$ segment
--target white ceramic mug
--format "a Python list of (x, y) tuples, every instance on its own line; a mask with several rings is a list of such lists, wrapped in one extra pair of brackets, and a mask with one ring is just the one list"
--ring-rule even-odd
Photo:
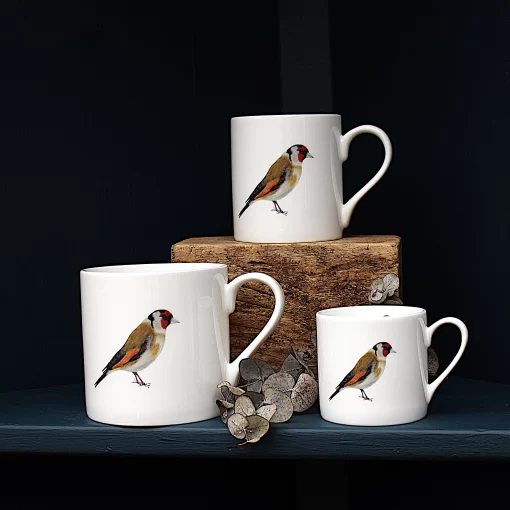
[[(372, 426), (379, 425), (395, 425), (417, 421), (426, 416), (429, 403), (437, 388), (450, 373), (464, 352), (468, 341), (468, 332), (464, 323), (458, 319), (449, 317), (442, 319), (427, 327), (426, 311), (421, 308), (402, 306), (372, 306), (368, 305), (327, 309), (317, 312), (317, 337), (320, 413), (325, 420), (339, 424)], [(427, 349), (430, 345), (434, 331), (440, 326), (448, 323), (456, 325), (461, 331), (461, 345), (455, 357), (438, 378), (429, 385), (428, 376)]]
[[(227, 268), (224, 264), (194, 263), (168, 263), (102, 267), (86, 269), (80, 271), (86, 407), (88, 416), (95, 421), (117, 425), (140, 426), (160, 426), (200, 421), (219, 416), (215, 401), (219, 396), (217, 385), (225, 379), (236, 385), (239, 375), (239, 361), (255, 353), (276, 327), (284, 311), (284, 296), (280, 286), (272, 277), (261, 273), (244, 274), (227, 283)], [(268, 285), (275, 295), (275, 307), (270, 320), (244, 351), (230, 364), (229, 314), (234, 311), (237, 292), (241, 285), (250, 281), (258, 281)]]
[[(341, 135), (341, 116), (334, 114), (318, 114), (314, 115), (288, 115), (237, 117), (231, 120), (232, 185), (235, 240), (259, 243), (281, 243), (327, 241), (341, 238), (344, 230), (349, 224), (353, 210), (359, 201), (383, 176), (391, 162), (392, 150), (389, 138), (380, 128), (368, 125), (360, 126)], [(350, 142), (361, 133), (370, 133), (379, 137), (385, 147), (385, 156), (382, 165), (374, 177), (344, 205), (343, 200), (342, 163), (348, 158)]]

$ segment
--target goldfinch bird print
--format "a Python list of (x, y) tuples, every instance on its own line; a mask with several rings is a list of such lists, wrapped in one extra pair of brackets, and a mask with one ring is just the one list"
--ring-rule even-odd
[(140, 377), (139, 372), (146, 368), (155, 361), (160, 354), (164, 346), (166, 337), (166, 330), (169, 325), (179, 323), (168, 310), (160, 309), (153, 312), (137, 326), (120, 349), (112, 358), (103, 370), (103, 373), (95, 383), (95, 388), (111, 373), (121, 370), (132, 372), (135, 378), (133, 382), (141, 386), (150, 387), (150, 383), (144, 382)]
[(297, 144), (292, 146), (277, 159), (269, 169), (265, 176), (255, 188), (246, 201), (245, 205), (239, 213), (239, 217), (255, 202), (262, 200), (272, 201), (274, 205), (273, 211), (279, 214), (287, 215), (287, 211), (283, 211), (277, 201), (287, 196), (296, 186), (301, 176), (304, 160), (308, 158), (313, 158), (307, 147), (301, 144)]
[(329, 398), (330, 401), (333, 398), (341, 391), (348, 388), (358, 389), (361, 393), (360, 398), (369, 401), (374, 400), (366, 394), (365, 389), (376, 383), (382, 375), (386, 366), (386, 359), (389, 353), (397, 353), (388, 342), (379, 342), (361, 357), (351, 371), (343, 379)]

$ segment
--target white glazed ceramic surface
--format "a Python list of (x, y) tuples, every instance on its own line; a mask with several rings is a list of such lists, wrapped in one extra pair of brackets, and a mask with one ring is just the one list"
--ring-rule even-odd
[[(374, 426), (403, 424), (419, 420), (426, 416), (428, 405), (436, 389), (452, 370), (464, 352), (468, 339), (468, 332), (465, 324), (455, 318), (445, 318), (428, 327), (425, 309), (403, 306), (372, 306), (347, 307), (324, 310), (317, 313), (317, 338), (320, 410), (322, 417), (327, 421), (348, 425)], [(387, 355), (385, 368), (373, 384), (363, 389), (371, 400), (362, 399), (360, 389), (349, 387), (343, 389), (330, 400), (335, 389), (363, 355), (379, 342), (388, 342), (394, 351)], [(441, 325), (447, 323), (455, 324), (461, 330), (461, 347), (452, 362), (433, 383), (428, 385), (427, 349), (430, 345), (433, 333)]]
[[(80, 272), (86, 404), (88, 417), (96, 421), (117, 425), (140, 426), (158, 426), (200, 421), (219, 416), (215, 400), (220, 397), (216, 385), (225, 379), (236, 385), (240, 360), (253, 354), (274, 329), (281, 318), (284, 306), (284, 295), (279, 285), (272, 277), (259, 273), (244, 274), (227, 285), (227, 266), (220, 264), (172, 263), (92, 268)], [(179, 323), (171, 324), (166, 328), (166, 339), (163, 349), (153, 363), (138, 373), (150, 387), (136, 385), (132, 371), (112, 371), (96, 388), (94, 385), (106, 365), (122, 346), (134, 329), (154, 311), (161, 309), (170, 311)], [(229, 316), (234, 310), (237, 291), (242, 284), (254, 280), (268, 284), (275, 296), (275, 309), (269, 321), (260, 333), (237, 359), (230, 363)]]
[[(354, 208), (364, 194), (378, 182), (386, 171), (391, 161), (392, 151), (390, 140), (381, 129), (368, 125), (358, 127), (345, 134), (341, 135), (341, 116), (333, 114), (289, 115), (238, 117), (231, 119), (232, 183), (234, 222), (234, 238), (239, 241), (262, 243), (281, 243), (327, 241), (341, 238), (344, 230), (348, 225)], [(380, 138), (385, 147), (385, 157), (381, 167), (372, 179), (344, 205), (343, 201), (342, 164), (348, 157), (350, 144), (353, 138), (362, 133), (371, 133)], [(300, 170), (301, 177), (286, 196), (278, 200), (278, 204), (287, 214), (280, 214), (275, 211), (271, 200), (257, 200), (239, 217), (247, 199), (262, 180), (274, 162), (295, 144), (304, 144), (312, 156), (305, 159)]]

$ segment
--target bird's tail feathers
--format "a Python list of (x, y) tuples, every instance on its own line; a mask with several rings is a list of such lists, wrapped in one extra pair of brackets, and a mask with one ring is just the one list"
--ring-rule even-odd
[(95, 383), (94, 386), (97, 387), (97, 385), (111, 372), (106, 369), (103, 372), (103, 373)]
[(342, 387), (338, 386), (335, 390), (333, 394), (329, 397), (329, 401), (330, 400), (333, 398), (341, 391)]
[(254, 201), (248, 200), (247, 200), (245, 205), (242, 210), (241, 210), (239, 214), (239, 219), (241, 216), (247, 209), (252, 203)]

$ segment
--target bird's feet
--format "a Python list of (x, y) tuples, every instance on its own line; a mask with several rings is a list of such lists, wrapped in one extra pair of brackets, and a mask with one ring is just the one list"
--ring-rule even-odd
[(369, 398), (364, 391), (361, 390), (361, 395), (358, 397), (364, 399), (364, 400), (372, 402), (373, 400), (373, 398)]
[(145, 383), (138, 374), (138, 373), (134, 372), (135, 379), (136, 380), (131, 382), (138, 384), (138, 386), (144, 386), (148, 388), (150, 387), (150, 383)]
[(146, 383), (142, 381), (143, 382), (136, 381), (132, 381), (132, 383), (138, 384), (139, 387), (145, 387), (149, 388), (151, 384), (152, 383)]
[(271, 210), (277, 212), (277, 214), (283, 214), (286, 216), (288, 212), (289, 211), (283, 211), (279, 205), (276, 201), (273, 201), (274, 208)]

